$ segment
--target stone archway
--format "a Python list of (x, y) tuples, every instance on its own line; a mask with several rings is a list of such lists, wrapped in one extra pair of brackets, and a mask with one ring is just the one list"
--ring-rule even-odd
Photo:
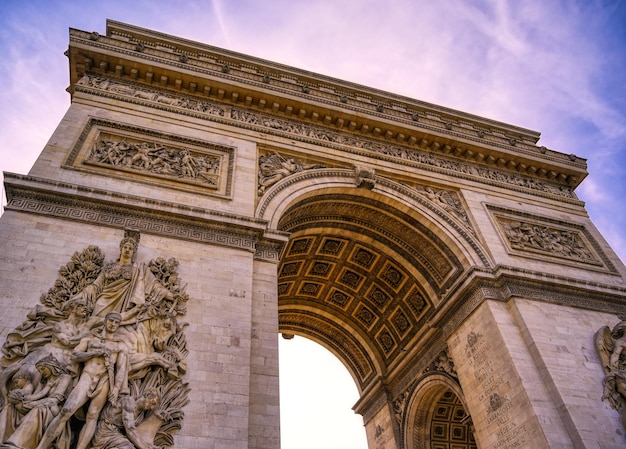
[[(279, 331), (304, 336), (324, 346), (339, 358), (350, 372), (363, 399), (389, 380), (391, 372), (406, 369), (414, 355), (430, 351), (422, 345), (437, 332), (427, 322), (444, 295), (471, 264), (490, 264), (466, 223), (433, 205), (427, 196), (404, 186), (383, 181), (374, 188), (357, 188), (353, 170), (312, 170), (281, 181), (266, 192), (257, 210), (260, 217), (269, 219), (273, 228), (291, 235), (277, 272)], [(384, 430), (388, 435), (404, 433), (405, 429), (388, 421)], [(381, 433), (381, 426), (377, 423), (375, 433)], [(447, 401), (442, 392), (440, 400)]]
[(404, 204), (396, 199), (400, 196), (397, 188), (395, 198), (383, 191), (355, 188), (353, 171), (334, 169), (332, 174), (319, 170), (317, 174), (308, 172), (300, 177), (293, 177), (272, 187), (257, 211), (273, 220), (272, 227), (290, 234), (290, 239), (278, 270), (279, 324), (281, 332), (304, 335), (323, 345), (340, 358), (352, 374), (361, 392), (377, 377), (385, 374), (428, 328), (424, 322), (443, 294), (462, 274), (471, 256), (480, 260), (480, 254), (468, 255), (469, 250), (450, 249), (454, 241), (466, 237), (452, 229), (444, 231), (442, 223), (433, 223), (432, 211), (405, 194)]
[[(8, 203), (0, 225), (0, 303), (6, 312), (0, 321), (6, 332), (49, 287), (57, 267), (89, 241), (115, 253), (123, 228), (141, 232), (146, 257), (176, 257), (189, 284), (190, 371), (194, 392), (177, 446), (280, 447), (277, 332), (301, 334), (327, 347), (347, 366), (361, 393), (354, 410), (364, 418), (370, 448), (407, 449), (418, 423), (439, 422), (431, 401), (448, 410), (461, 404), (474, 418), (481, 447), (623, 446), (623, 433), (598, 429), (622, 429), (618, 414), (598, 397), (606, 372), (593, 360), (592, 337), (599, 329), (614, 327), (626, 308), (626, 268), (596, 229), (575, 190), (588, 173), (585, 159), (537, 145), (538, 132), (110, 20), (106, 34), (70, 29), (70, 108), (28, 175), (4, 174)], [(418, 383), (437, 374), (441, 382), (415, 389)], [(430, 412), (422, 421), (407, 415)]]
[(416, 385), (407, 407), (408, 412), (403, 423), (403, 444), (405, 449), (447, 449), (453, 447), (459, 449), (477, 449), (472, 421), (463, 398), (463, 394), (458, 384), (448, 375), (437, 373), (426, 376)]

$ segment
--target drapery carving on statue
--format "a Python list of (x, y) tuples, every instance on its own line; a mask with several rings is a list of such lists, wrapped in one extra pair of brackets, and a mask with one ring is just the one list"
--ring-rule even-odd
[[(105, 263), (103, 253), (94, 245), (74, 254), (71, 260), (58, 271), (60, 275), (54, 286), (27, 315), (27, 320), (10, 332), (2, 348), (0, 379), (1, 406), (0, 415), (0, 449), (12, 448), (37, 449), (164, 448), (173, 446), (173, 432), (180, 428), (183, 417), (182, 408), (187, 404), (189, 389), (182, 379), (187, 369), (186, 338), (178, 319), (185, 315), (188, 296), (180, 285), (177, 260), (160, 257), (146, 264), (134, 262), (140, 236), (137, 231), (127, 230), (120, 246), (118, 261)], [(159, 397), (158, 404), (145, 395)], [(119, 413), (126, 418), (116, 421)]]
[(286, 158), (277, 153), (266, 154), (259, 157), (259, 173), (258, 177), (259, 182), (258, 193), (260, 197), (265, 191), (265, 190), (290, 175), (307, 170), (321, 168), (326, 168), (321, 164), (306, 164), (293, 158)]
[(218, 186), (220, 173), (221, 159), (215, 156), (192, 152), (188, 149), (170, 148), (155, 142), (139, 141), (132, 141), (125, 138), (121, 139), (108, 138), (110, 139), (100, 139), (95, 142), (87, 159), (88, 163), (107, 165), (123, 170), (146, 171), (153, 175), (191, 181), (214, 187)]
[(620, 413), (622, 424), (626, 429), (626, 322), (625, 317), (620, 317), (621, 321), (611, 330), (608, 326), (604, 326), (596, 332), (594, 338), (595, 346), (600, 357), (605, 374), (603, 382), (603, 394), (602, 399), (608, 401), (612, 407)]

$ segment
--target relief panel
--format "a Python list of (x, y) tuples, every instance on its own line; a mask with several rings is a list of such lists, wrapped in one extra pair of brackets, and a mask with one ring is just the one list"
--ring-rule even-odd
[(508, 251), (512, 255), (548, 261), (548, 262), (582, 266), (586, 269), (594, 268), (604, 271), (616, 272), (615, 268), (602, 251), (599, 245), (585, 226), (579, 224), (557, 220), (493, 206), (488, 206), (500, 236)]
[(168, 187), (193, 191), (199, 193), (230, 197), (232, 188), (234, 148), (209, 142), (172, 135), (124, 124), (100, 120), (91, 118), (67, 159), (65, 167), (74, 169), (103, 172), (110, 177), (132, 178), (140, 182), (157, 183)]

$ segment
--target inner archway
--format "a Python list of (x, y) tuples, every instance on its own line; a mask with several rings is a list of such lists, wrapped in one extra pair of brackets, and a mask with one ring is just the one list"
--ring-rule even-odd
[(425, 324), (443, 291), (449, 288), (462, 271), (463, 263), (462, 255), (449, 249), (448, 245), (416, 211), (399, 207), (388, 198), (370, 191), (357, 191), (353, 189), (325, 189), (303, 197), (286, 208), (278, 223), (278, 229), (290, 233), (290, 239), (278, 269), (279, 330), (284, 333), (304, 335), (321, 344), (342, 360), (362, 392), (378, 377), (403, 360), (403, 356), (428, 329)]
[(430, 425), (428, 430), (430, 437), (430, 448), (435, 449), (446, 449), (454, 447), (456, 449), (475, 449), (477, 448), (473, 432), (473, 427), (464, 406), (458, 396), (450, 390), (447, 389), (443, 391), (434, 404), (430, 418)]
[(408, 402), (407, 413), (402, 422), (404, 449), (476, 449), (473, 423), (463, 399), (463, 394), (457, 381), (447, 373), (436, 372), (425, 376), (415, 385)]
[(400, 447), (402, 429), (396, 421), (402, 412), (395, 409), (402, 391), (394, 393), (386, 387), (392, 375), (411, 370), (421, 353), (433, 361), (441, 350), (425, 346), (424, 342), (436, 337), (437, 330), (427, 323), (441, 303), (442, 299), (471, 263), (473, 243), (468, 244), (467, 234), (458, 231), (463, 226), (423, 202), (420, 195), (400, 185), (385, 185), (375, 189), (358, 189), (339, 178), (325, 178), (320, 171), (320, 182), (315, 189), (309, 179), (279, 183), (267, 192), (267, 198), (258, 209), (261, 216), (269, 218), (274, 228), (289, 235), (278, 269), (277, 283), (279, 330), (282, 334), (303, 336), (328, 349), (347, 368), (357, 387), (359, 396), (354, 408), (365, 420), (369, 447)]

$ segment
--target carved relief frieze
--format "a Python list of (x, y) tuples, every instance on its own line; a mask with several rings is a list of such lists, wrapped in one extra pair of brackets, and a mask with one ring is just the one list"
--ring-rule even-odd
[(396, 144), (383, 140), (362, 136), (342, 130), (340, 131), (299, 121), (282, 118), (253, 110), (230, 106), (188, 95), (174, 93), (111, 79), (86, 74), (76, 85), (76, 89), (101, 94), (106, 91), (109, 95), (124, 96), (134, 102), (150, 103), (157, 108), (171, 110), (226, 123), (238, 123), (241, 127), (298, 138), (303, 141), (329, 146), (348, 152), (382, 158), (399, 159), (405, 163), (452, 176), (475, 179), (485, 183), (502, 186), (511, 189), (558, 196), (562, 198), (579, 202), (571, 187), (483, 164), (466, 162), (460, 159), (439, 156), (418, 147)]
[(94, 144), (84, 163), (88, 164), (110, 166), (120, 170), (146, 172), (153, 176), (162, 177), (200, 184), (207, 188), (218, 189), (222, 157), (211, 155), (204, 155), (185, 148), (179, 149), (169, 148), (154, 141), (138, 140), (129, 140), (120, 136), (109, 135), (102, 133)]
[(528, 257), (538, 257), (558, 263), (580, 264), (590, 267), (594, 267), (615, 272), (614, 266), (603, 253), (598, 244), (588, 230), (582, 225), (534, 215), (492, 206), (488, 206), (497, 225), (498, 230), (510, 254)]
[(597, 263), (598, 261), (596, 257), (584, 242), (579, 232), (551, 227), (514, 220), (501, 218), (499, 222), (512, 249), (527, 251), (537, 251), (567, 258), (575, 259), (590, 263)]
[(189, 297), (180, 281), (177, 259), (159, 257), (145, 264), (136, 261), (139, 239), (138, 231), (126, 230), (120, 245), (120, 258), (108, 262), (100, 249), (94, 244), (75, 254), (59, 271), (59, 277), (48, 292), (42, 295), (39, 303), (28, 313), (25, 321), (9, 332), (3, 345), (0, 363), (0, 389), (3, 399), (0, 421), (3, 448), (75, 448), (79, 449), (173, 447), (175, 430), (180, 429), (184, 416), (183, 409), (189, 401), (190, 388), (183, 378), (187, 371), (186, 324), (180, 321), (185, 315)]
[[(556, 153), (535, 145), (538, 136), (511, 136), (508, 131), (501, 130), (484, 124), (479, 125), (472, 123), (466, 119), (449, 116), (442, 111), (422, 110), (424, 105), (417, 107), (405, 103), (403, 99), (373, 96), (368, 92), (356, 92), (343, 86), (328, 84), (323, 80), (312, 82), (307, 72), (305, 81), (291, 71), (285, 74), (280, 67), (266, 67), (247, 61), (225, 61), (222, 55), (200, 50), (196, 47), (192, 49), (170, 41), (152, 42), (114, 27), (109, 30), (110, 36), (99, 36), (93, 40), (93, 33), (76, 30), (71, 30), (71, 39), (88, 40), (90, 45), (103, 48), (113, 49), (117, 52), (136, 55), (141, 52), (143, 58), (149, 61), (165, 61), (170, 65), (211, 75), (247, 84), (268, 87), (275, 91), (308, 98), (327, 104), (341, 105), (357, 113), (365, 113), (375, 116), (390, 117), (394, 120), (418, 125), (422, 128), (479, 142), (483, 141), (502, 148), (516, 147), (517, 151), (529, 154), (541, 153), (551, 160), (562, 160), (569, 156)], [(194, 91), (198, 85), (189, 88)]]
[(122, 173), (133, 174), (137, 180), (162, 183), (170, 187), (188, 189), (207, 194), (230, 196), (233, 171), (234, 148), (208, 142), (179, 137), (129, 125), (91, 118), (66, 161), (66, 167), (75, 169), (106, 170), (108, 175), (118, 175), (128, 179)]
[(105, 77), (92, 75), (84, 75), (76, 84), (77, 90), (88, 88), (95, 89), (134, 98), (138, 101), (144, 101), (153, 102), (165, 106), (176, 107), (200, 113), (225, 117), (225, 107), (213, 102), (200, 100), (191, 96), (179, 95), (162, 91), (144, 86), (123, 82)]
[(509, 187), (514, 186), (572, 199), (578, 199), (571, 188), (530, 177), (474, 163), (467, 163), (461, 160), (439, 157), (429, 152), (380, 140), (360, 136), (343, 131), (336, 131), (331, 129), (283, 118), (277, 118), (267, 114), (232, 107), (230, 111), (230, 118), (249, 125), (256, 125), (283, 132), (298, 135), (305, 139), (361, 154), (365, 150), (381, 157), (390, 157), (396, 159), (401, 159), (406, 162), (420, 164), (436, 171), (444, 171), (448, 174), (482, 178), (482, 181), (504, 183)]

